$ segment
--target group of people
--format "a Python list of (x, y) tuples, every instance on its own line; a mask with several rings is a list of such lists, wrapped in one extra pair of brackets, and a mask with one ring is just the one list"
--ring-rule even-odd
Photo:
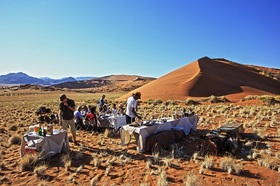
[[(62, 127), (63, 130), (67, 130), (69, 125), (73, 138), (74, 144), (78, 144), (76, 137), (76, 129), (75, 118), (76, 122), (80, 122), (81, 127), (87, 126), (87, 122), (91, 122), (95, 126), (97, 126), (97, 118), (98, 112), (96, 111), (97, 107), (91, 105), (89, 109), (87, 106), (81, 107), (75, 108), (76, 106), (74, 100), (70, 99), (64, 94), (60, 95), (59, 114), (59, 123)], [(126, 123), (128, 124), (134, 122), (135, 118), (142, 119), (142, 118), (137, 112), (137, 100), (141, 98), (141, 92), (137, 92), (127, 99), (126, 108), (124, 106), (121, 102), (118, 108), (114, 102), (111, 109), (105, 104), (105, 95), (103, 95), (98, 102), (98, 107), (100, 114), (117, 114), (126, 115)]]
[(112, 108), (108, 107), (106, 103), (105, 102), (105, 97), (107, 96), (103, 95), (102, 96), (98, 102), (99, 113), (100, 112), (102, 114), (114, 114), (125, 115), (125, 109), (123, 104), (121, 102), (117, 108), (116, 102), (112, 104)]

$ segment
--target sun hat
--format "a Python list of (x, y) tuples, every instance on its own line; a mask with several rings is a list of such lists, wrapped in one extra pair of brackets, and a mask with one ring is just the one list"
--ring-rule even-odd
[(61, 95), (60, 96), (60, 101), (62, 101), (67, 97), (65, 96), (67, 95), (63, 94)]
[(138, 95), (141, 100), (141, 93), (140, 92), (136, 92), (135, 95)]

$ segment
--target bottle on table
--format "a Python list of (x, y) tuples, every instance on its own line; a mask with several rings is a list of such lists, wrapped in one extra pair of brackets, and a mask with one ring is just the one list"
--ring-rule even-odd
[(42, 127), (40, 123), (38, 132), (39, 136), (42, 136)]

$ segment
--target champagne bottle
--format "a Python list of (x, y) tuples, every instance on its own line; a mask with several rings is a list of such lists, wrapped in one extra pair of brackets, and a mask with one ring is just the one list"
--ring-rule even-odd
[(39, 131), (38, 132), (39, 136), (42, 136), (42, 128), (40, 124), (39, 127)]

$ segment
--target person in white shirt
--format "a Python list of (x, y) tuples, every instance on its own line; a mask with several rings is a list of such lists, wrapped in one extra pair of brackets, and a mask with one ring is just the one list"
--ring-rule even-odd
[(116, 103), (113, 103), (111, 111), (111, 114), (116, 115), (118, 110), (117, 111)]
[(129, 124), (133, 122), (134, 122), (136, 117), (140, 119), (142, 119), (142, 118), (139, 114), (138, 116), (137, 109), (137, 100), (140, 99), (141, 99), (141, 94), (140, 92), (136, 92), (136, 93), (132, 95), (132, 96), (127, 99), (126, 116), (126, 120), (127, 124)]

